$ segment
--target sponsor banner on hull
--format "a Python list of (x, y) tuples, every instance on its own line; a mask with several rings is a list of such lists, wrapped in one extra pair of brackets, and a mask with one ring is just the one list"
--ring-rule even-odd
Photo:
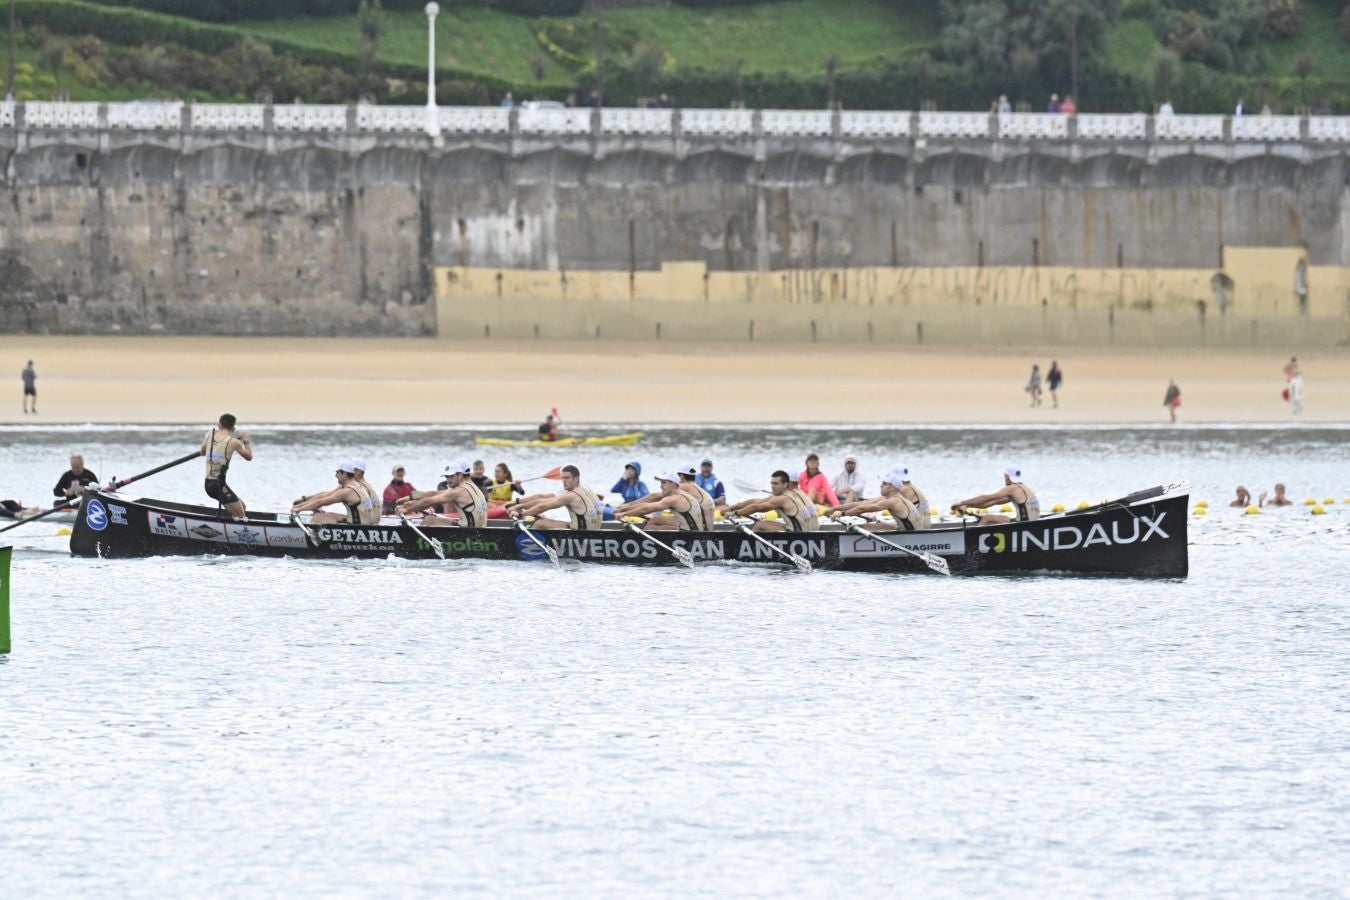
[(183, 521), (189, 538), (194, 540), (226, 543), (226, 534), (221, 523), (188, 518)]
[(107, 511), (102, 502), (95, 498), (91, 498), (84, 506), (86, 523), (91, 530), (102, 531), (106, 529), (109, 521)]
[[(879, 532), (879, 537), (916, 552), (927, 552), (943, 556), (959, 556), (965, 553), (965, 534), (957, 530), (950, 533), (911, 532)], [(906, 555), (876, 539), (859, 535), (845, 535), (840, 538), (840, 558), (863, 559)]]
[(164, 536), (183, 538), (189, 537), (186, 519), (182, 516), (159, 513), (152, 510), (147, 512), (147, 522), (151, 533)]
[(231, 523), (224, 523), (228, 543), (246, 545), (263, 545), (265, 541), (264, 530), (262, 526)]
[(403, 545), (403, 540), (397, 529), (370, 526), (356, 527), (345, 525), (323, 526), (313, 530), (317, 539), (326, 545), (327, 549), (340, 550), (372, 550), (395, 551)]
[[(639, 537), (562, 535), (552, 533), (534, 532), (563, 558), (576, 559), (631, 561), (669, 559), (669, 553), (651, 541)], [(749, 539), (738, 541), (721, 537), (682, 537), (677, 533), (662, 531), (653, 536), (673, 547), (688, 551), (695, 560), (725, 560), (782, 562), (782, 558), (769, 547)], [(827, 556), (827, 541), (822, 538), (783, 538), (765, 534), (766, 538), (780, 549), (812, 560), (824, 560)], [(521, 535), (516, 544), (522, 559), (536, 559), (545, 555), (536, 547), (524, 543), (529, 540)]]
[(1049, 525), (1040, 528), (1030, 527), (1009, 532), (987, 533), (980, 535), (977, 547), (980, 552), (996, 554), (1034, 552), (1038, 551), (1057, 552), (1091, 548), (1097, 546), (1111, 547), (1147, 542), (1154, 538), (1166, 540), (1171, 536), (1161, 527), (1168, 513), (1162, 511), (1155, 516), (1140, 514), (1127, 520), (1119, 519), (1108, 522), (1097, 522), (1090, 525)]
[(124, 526), (128, 524), (126, 507), (108, 502), (107, 507), (111, 520), (112, 524)]
[(296, 527), (279, 527), (267, 526), (263, 528), (266, 545), (274, 547), (297, 547), (302, 548), (308, 546), (308, 541), (303, 531)]

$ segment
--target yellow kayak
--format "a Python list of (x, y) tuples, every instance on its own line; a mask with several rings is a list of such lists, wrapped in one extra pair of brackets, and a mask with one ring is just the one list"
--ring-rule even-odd
[(564, 437), (554, 441), (545, 441), (537, 439), (524, 440), (484, 437), (475, 437), (475, 443), (480, 446), (539, 447), (602, 446), (620, 447), (635, 445), (644, 435), (643, 431), (624, 434), (592, 437)]

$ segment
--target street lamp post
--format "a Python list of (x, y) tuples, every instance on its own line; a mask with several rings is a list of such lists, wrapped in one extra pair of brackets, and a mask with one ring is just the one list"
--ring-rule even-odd
[(428, 18), (428, 64), (427, 107), (426, 128), (428, 135), (434, 138), (439, 136), (441, 132), (437, 108), (435, 73), (436, 66), (435, 51), (435, 21), (440, 9), (438, 3), (433, 1), (426, 4), (425, 11)]

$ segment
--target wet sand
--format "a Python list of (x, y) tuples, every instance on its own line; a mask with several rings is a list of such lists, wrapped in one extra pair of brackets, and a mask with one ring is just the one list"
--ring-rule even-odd
[[(6, 423), (198, 423), (230, 410), (247, 423), (337, 423), (530, 424), (557, 405), (568, 424), (602, 423), (636, 427), (665, 423), (1166, 423), (1162, 399), (1170, 376), (1182, 387), (1181, 423), (1350, 422), (1350, 352), (1300, 355), (1305, 377), (1305, 413), (1295, 419), (1280, 396), (1286, 355), (1263, 351), (1084, 349), (1060, 352), (1045, 348), (932, 348), (830, 345), (701, 346), (668, 344), (351, 339), (4, 336), (0, 338), (0, 371), (10, 370), (12, 395), (0, 417)], [(1033, 361), (1045, 371), (1054, 356), (1066, 374), (1057, 410), (1046, 393), (1043, 406), (1031, 409), (1024, 389)], [(31, 357), (38, 373), (39, 416), (22, 414), (20, 370)]]

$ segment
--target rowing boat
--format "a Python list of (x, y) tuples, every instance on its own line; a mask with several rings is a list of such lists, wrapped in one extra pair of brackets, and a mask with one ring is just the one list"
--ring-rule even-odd
[[(541, 542), (561, 557), (588, 563), (675, 564), (672, 554), (648, 539), (624, 530), (619, 524), (592, 531), (536, 530), (526, 533), (507, 523), (480, 528), (415, 527), (390, 518), (377, 525), (297, 525), (286, 515), (250, 511), (247, 520), (235, 521), (214, 508), (91, 491), (71, 536), (70, 549), (75, 556), (120, 559), (156, 556), (233, 555), (327, 559), (440, 559), (431, 541), (439, 542), (444, 558), (536, 561), (547, 558)], [(910, 533), (887, 532), (880, 536), (909, 549), (943, 556), (953, 574), (1007, 574), (1034, 571), (1140, 577), (1185, 577), (1187, 573), (1187, 494), (1156, 487), (1093, 508), (1045, 517), (1033, 522), (967, 527), (957, 526)], [(816, 568), (876, 572), (927, 572), (923, 561), (872, 538), (831, 524), (811, 533), (764, 533), (762, 542), (727, 526), (704, 532), (659, 532), (659, 540), (689, 552), (696, 562), (780, 564), (779, 549), (806, 559)]]
[(534, 439), (523, 440), (487, 437), (475, 437), (475, 443), (479, 446), (528, 447), (554, 447), (599, 446), (622, 447), (635, 445), (644, 435), (643, 431), (615, 435), (587, 437), (563, 437), (553, 441)]

